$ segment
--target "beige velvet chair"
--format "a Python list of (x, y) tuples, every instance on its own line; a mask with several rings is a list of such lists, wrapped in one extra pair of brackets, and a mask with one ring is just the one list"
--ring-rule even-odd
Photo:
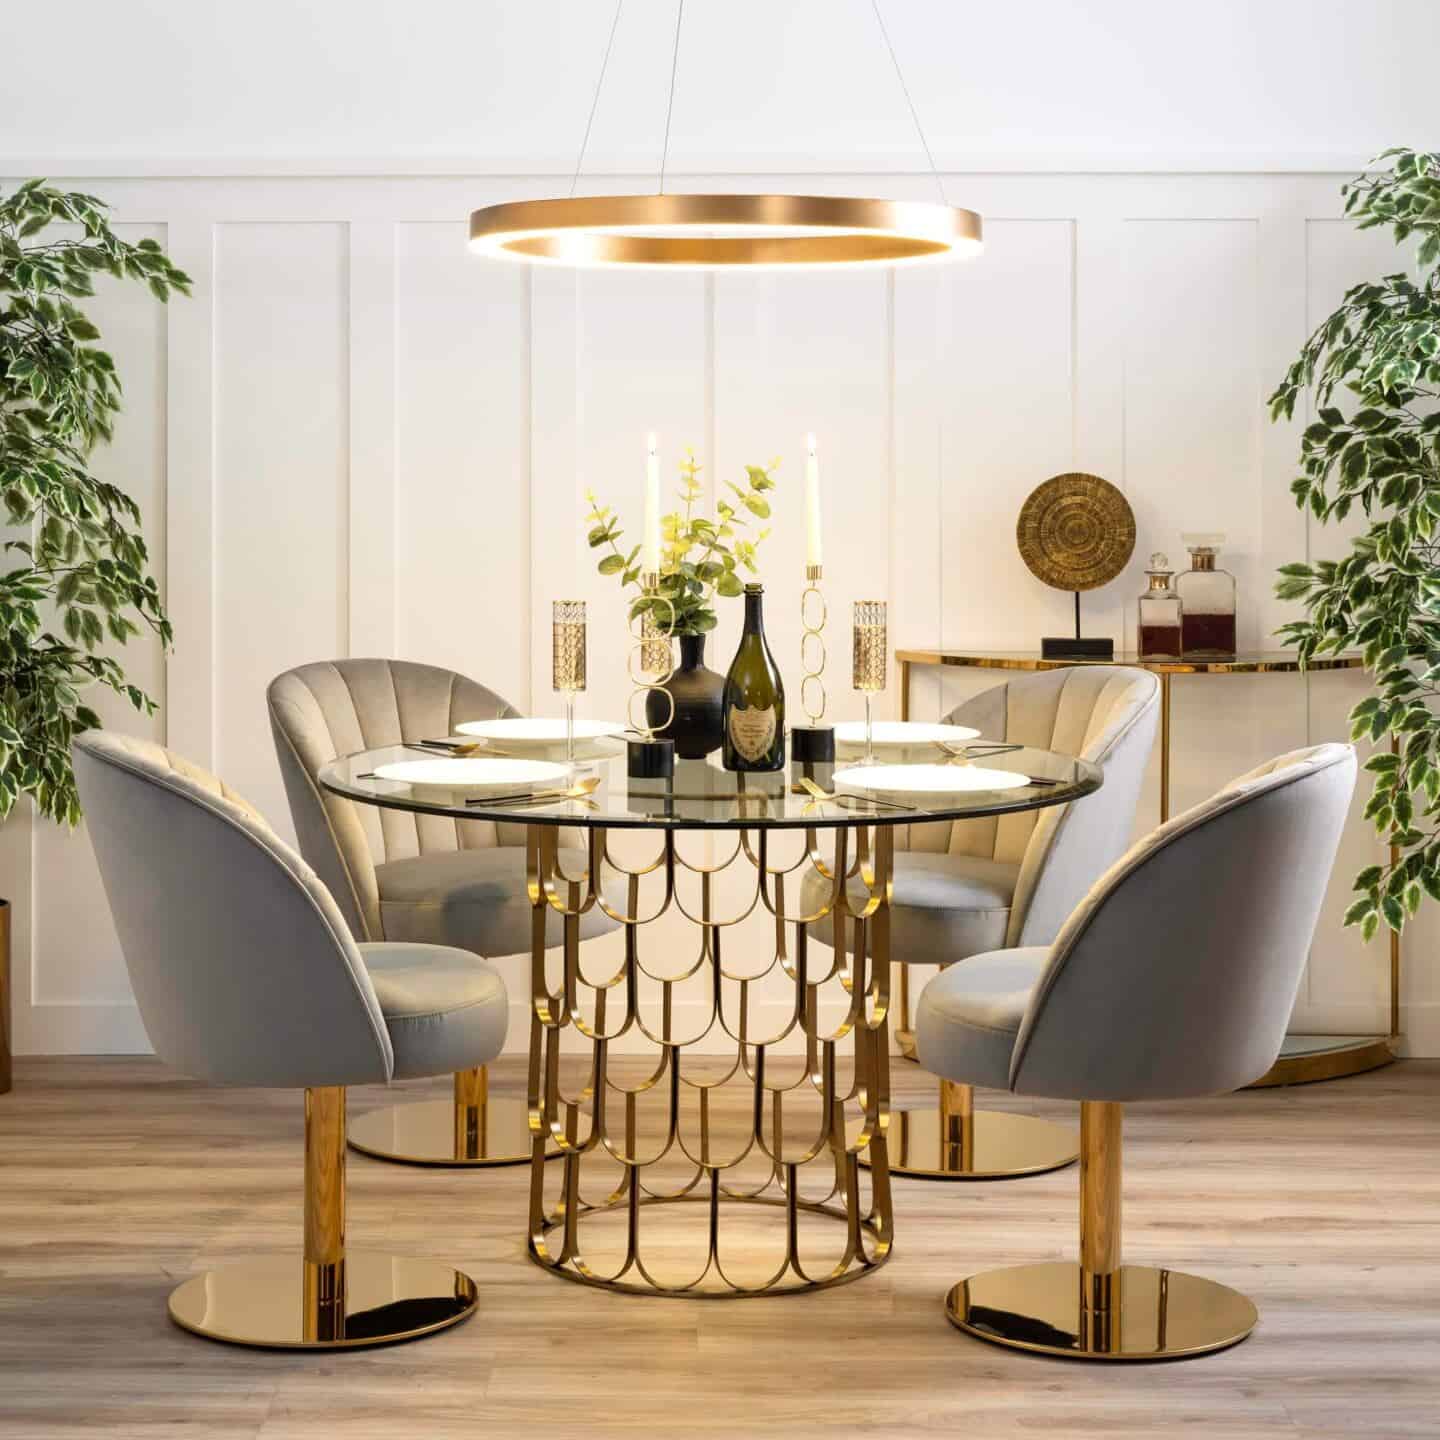
[[(891, 915), (891, 954), (902, 966), (902, 1012), (908, 1008), (908, 965), (948, 965), (996, 948), (1048, 943), (1091, 884), (1129, 845), (1138, 798), (1158, 723), (1159, 681), (1152, 673), (1127, 667), (1079, 666), (1016, 677), (973, 696), (946, 718), (978, 730), (985, 739), (1008, 741), (1080, 757), (1102, 768), (1102, 789), (1069, 805), (959, 822), (908, 827), (897, 843)], [(892, 1117), (891, 1168), (895, 1174), (940, 1179), (1000, 1178), (1040, 1172), (1073, 1162), (1080, 1150), (1076, 1131), (1028, 1116), (975, 1111), (971, 1086), (941, 1081), (939, 1109), (897, 1110)], [(821, 908), (824, 882), (813, 875), (806, 880), (805, 898), (811, 909)], [(811, 928), (818, 938), (834, 943), (829, 920)]]
[[(331, 888), (357, 939), (449, 944), (492, 957), (530, 952), (532, 913), (526, 887), (525, 826), (448, 819), (361, 805), (320, 789), (319, 769), (340, 755), (376, 747), (450, 736), (461, 722), (517, 715), (518, 711), (495, 693), (453, 670), (384, 658), (314, 662), (277, 676), (267, 693), (272, 732), (301, 852)], [(455, 1074), (453, 1101), (420, 1102), (368, 1112), (350, 1123), (350, 1144), (381, 1158), (436, 1165), (487, 1165), (528, 1161), (532, 1143), (524, 1102), (490, 1100), (484, 1067)], [(580, 922), (581, 940), (615, 927), (595, 906)], [(570, 874), (584, 870), (583, 853), (561, 850)], [(549, 915), (555, 943), (560, 942), (560, 916)]]
[(1232, 1091), (1257, 1079), (1273, 1065), (1285, 1036), (1352, 795), (1357, 763), (1349, 745), (1327, 744), (1278, 757), (1232, 782), (1208, 800), (1164, 824), (1124, 855), (1080, 901), (1051, 945), (1027, 945), (975, 957), (932, 978), (919, 999), (916, 1030), (920, 1063), (955, 1082), (1081, 1102), (1080, 1261), (1030, 1264), (973, 1275), (950, 1290), (946, 1310), (953, 1324), (981, 1338), (1031, 1351), (1098, 1359), (1158, 1359), (1206, 1353), (1245, 1338), (1257, 1322), (1255, 1306), (1240, 1293), (1195, 1275), (1121, 1264), (1121, 1109), (1126, 1102), (1197, 1097)]
[(216, 1085), (305, 1089), (304, 1252), (233, 1262), (185, 1281), (169, 1298), (174, 1322), (210, 1338), (251, 1345), (325, 1349), (411, 1338), (455, 1323), (473, 1313), (478, 1295), (471, 1277), (438, 1262), (345, 1250), (345, 1086), (440, 1074), (487, 1063), (503, 1046), (509, 1009), (503, 979), (486, 961), (465, 950), (417, 944), (357, 944), (332, 895), (307, 863), (279, 839), (255, 811), (214, 777), (151, 742), (95, 731), (80, 736), (72, 747), (77, 784), (141, 1017), (159, 1057), (187, 1074)]

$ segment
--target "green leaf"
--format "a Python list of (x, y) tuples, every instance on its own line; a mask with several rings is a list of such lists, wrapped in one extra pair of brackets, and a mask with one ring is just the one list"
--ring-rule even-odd
[(604, 556), (598, 563), (598, 572), (603, 575), (611, 575), (625, 571), (625, 562), (623, 556), (615, 554)]

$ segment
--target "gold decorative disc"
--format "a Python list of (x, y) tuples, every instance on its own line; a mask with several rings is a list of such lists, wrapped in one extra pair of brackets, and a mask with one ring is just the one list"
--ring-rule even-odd
[(1091, 590), (1110, 582), (1122, 572), (1133, 553), (1136, 536), (1134, 514), (1123, 494), (1103, 478), (1080, 471), (1056, 475), (1036, 488), (1022, 506), (1017, 524), (1017, 543), (1023, 560), (1036, 578), (1057, 589), (1069, 591)]

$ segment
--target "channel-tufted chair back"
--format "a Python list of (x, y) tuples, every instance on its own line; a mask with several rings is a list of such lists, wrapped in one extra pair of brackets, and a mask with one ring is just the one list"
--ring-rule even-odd
[(175, 1068), (212, 1084), (299, 1087), (385, 1082), (393, 1070), (393, 1050), (371, 980), (344, 918), (318, 876), (248, 805), (213, 776), (150, 741), (92, 730), (73, 741), (75, 773), (95, 852), (143, 1023), (157, 1054)]
[(1141, 784), (1155, 738), (1159, 706), (1159, 678), (1144, 670), (1115, 666), (1078, 666), (1016, 677), (969, 699), (947, 717), (947, 722), (977, 728), (985, 739), (1008, 741), (1080, 757), (1104, 768), (1104, 784), (1098, 792), (1072, 805), (910, 829), (909, 848), (974, 856), (1021, 865), (1005, 943), (1011, 947), (1050, 943), (1093, 879), (1125, 851), (1130, 841)]
[(524, 842), (524, 827), (456, 820), (360, 805), (321, 790), (317, 778), (321, 767), (343, 754), (408, 741), (449, 736), (460, 722), (517, 715), (515, 708), (487, 688), (447, 668), (387, 659), (353, 659), (310, 663), (279, 675), (267, 690), (272, 732), (301, 851), (333, 892), (357, 939), (384, 939), (374, 866), (423, 854)]
[(1012, 1090), (1047, 1097), (1121, 1102), (1199, 1096), (1230, 1091), (1250, 1083), (1270, 1068), (1279, 1052), (1299, 986), (1355, 784), (1357, 761), (1351, 746), (1329, 743), (1272, 759), (1155, 830), (1106, 872), (1062, 927), (1021, 1022), (1009, 1065)]

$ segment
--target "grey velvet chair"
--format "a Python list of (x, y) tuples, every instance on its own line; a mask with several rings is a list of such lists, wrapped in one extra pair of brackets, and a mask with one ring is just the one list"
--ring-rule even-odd
[[(520, 713), (494, 692), (456, 672), (424, 664), (384, 659), (346, 659), (311, 663), (279, 675), (267, 689), (271, 727), (300, 850), (330, 888), (356, 939), (449, 944), (492, 957), (530, 952), (532, 911), (526, 888), (525, 826), (452, 820), (360, 805), (320, 789), (318, 771), (341, 754), (452, 734), (462, 721), (508, 717)], [(482, 1067), (455, 1073), (453, 1101), (419, 1102), (373, 1110), (351, 1122), (351, 1145), (380, 1158), (439, 1165), (484, 1165), (523, 1162), (532, 1157), (528, 1115), (523, 1101), (490, 1101), (486, 1071)], [(615, 928), (595, 906), (579, 922), (582, 940)], [(584, 870), (582, 852), (561, 852), (570, 874)], [(548, 921), (559, 944), (561, 918), (552, 912)]]
[(486, 1063), (502, 1048), (509, 1013), (503, 980), (487, 962), (464, 950), (419, 944), (358, 944), (320, 877), (243, 801), (214, 777), (153, 743), (96, 731), (79, 736), (73, 747), (75, 772), (97, 859), (143, 1023), (159, 1057), (195, 1078), (217, 1085), (305, 1090), (304, 1252), (232, 1263), (189, 1279), (169, 1296), (170, 1315), (179, 1325), (214, 1339), (261, 1346), (332, 1348), (411, 1338), (455, 1323), (473, 1312), (478, 1294), (470, 1276), (434, 1261), (345, 1251), (345, 1086), (434, 1075)]
[(943, 971), (924, 988), (917, 1011), (918, 1057), (927, 1068), (959, 1082), (1081, 1102), (1080, 1263), (1040, 1263), (987, 1272), (960, 1282), (948, 1293), (947, 1314), (955, 1325), (982, 1338), (1023, 1349), (1088, 1358), (1154, 1360), (1203, 1353), (1243, 1340), (1257, 1322), (1255, 1307), (1243, 1294), (1197, 1276), (1121, 1263), (1121, 1128), (1124, 1103), (1205, 1096), (1242, 1087), (1262, 1075), (1279, 1055), (1355, 784), (1356, 762), (1351, 746), (1326, 744), (1273, 759), (1157, 829), (1113, 866), (1073, 911), (1053, 944), (996, 951)]
[[(1137, 803), (1158, 720), (1159, 682), (1154, 674), (1129, 667), (1079, 666), (1016, 677), (970, 698), (947, 717), (949, 722), (974, 727), (985, 737), (1075, 755), (1097, 764), (1105, 774), (1101, 790), (1067, 806), (959, 822), (908, 827), (897, 840), (891, 919), (891, 954), (901, 966), (901, 1012), (909, 1011), (909, 964), (951, 964), (1000, 947), (1048, 943), (1091, 884), (1130, 843)], [(1070, 1163), (1079, 1155), (1079, 1136), (1073, 1129), (1033, 1117), (975, 1111), (972, 1086), (940, 1081), (939, 1109), (898, 1109), (892, 1117), (891, 1168), (895, 1174), (936, 1179), (993, 1179), (1037, 1173)], [(812, 874), (803, 895), (813, 911), (822, 905), (824, 881)], [(818, 938), (834, 943), (828, 920), (812, 928)]]

